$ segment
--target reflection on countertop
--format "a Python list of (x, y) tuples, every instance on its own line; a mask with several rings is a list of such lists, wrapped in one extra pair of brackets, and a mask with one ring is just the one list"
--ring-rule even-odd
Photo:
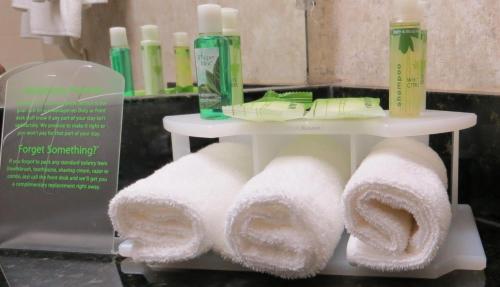
[[(296, 286), (319, 287), (362, 287), (367, 286), (374, 287), (411, 286), (484, 287), (500, 286), (500, 226), (485, 223), (477, 222), (488, 260), (488, 268), (484, 271), (455, 271), (435, 280), (392, 278), (375, 278), (332, 276), (319, 276), (310, 279), (296, 280), (284, 280), (263, 274), (248, 272), (239, 272), (180, 270), (142, 275), (129, 275), (121, 273), (120, 264), (123, 258), (117, 258), (112, 256), (43, 252), (0, 250), (0, 263), (11, 286), (49, 286), (53, 287), (62, 286), (104, 286), (108, 287), (119, 286), (129, 287), (148, 286), (170, 286), (181, 287), (188, 286), (235, 287), (254, 286), (265, 287)], [(0, 287), (8, 286), (5, 279), (0, 278)]]

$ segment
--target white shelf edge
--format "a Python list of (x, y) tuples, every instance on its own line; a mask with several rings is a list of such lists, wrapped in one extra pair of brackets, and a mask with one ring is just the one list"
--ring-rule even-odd
[(169, 116), (164, 117), (163, 126), (168, 131), (179, 135), (196, 137), (211, 138), (246, 135), (275, 134), (317, 134), (368, 135), (384, 137), (396, 137), (417, 136), (450, 132), (469, 128), (474, 126), (477, 122), (477, 116), (472, 113), (427, 110), (419, 118), (393, 118), (389, 117), (365, 119), (343, 120), (296, 120), (284, 122), (252, 122), (235, 119), (217, 120), (203, 120), (196, 114)]

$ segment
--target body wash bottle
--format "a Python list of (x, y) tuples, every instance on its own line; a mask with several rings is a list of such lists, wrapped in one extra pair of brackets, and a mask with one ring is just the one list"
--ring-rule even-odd
[(393, 6), (395, 15), (390, 24), (390, 69), (389, 108), (391, 116), (404, 117), (418, 117), (422, 109), (423, 88), (422, 85), (422, 49), (423, 47), (421, 39), (420, 15), (417, 0), (393, 0)]
[(159, 40), (159, 33), (157, 25), (145, 25), (141, 27), (142, 35), (141, 48), (145, 93), (147, 95), (154, 95), (163, 94), (164, 90), (163, 69), (162, 62), (161, 44)]
[(110, 61), (112, 69), (119, 73), (124, 77), (125, 81), (125, 87), (124, 96), (134, 96), (134, 91), (133, 74), (131, 61), (130, 50), (127, 39), (126, 30), (124, 27), (113, 27), (109, 29), (111, 46), (110, 53)]
[(176, 87), (178, 92), (183, 91), (192, 87), (193, 83), (192, 77), (191, 62), (190, 50), (189, 46), (188, 35), (186, 32), (175, 32), (174, 35), (174, 50), (175, 58), (176, 80)]
[(200, 116), (205, 119), (222, 119), (227, 118), (222, 111), (222, 106), (231, 105), (232, 101), (229, 50), (229, 45), (228, 41), (222, 34), (222, 23), (221, 6), (214, 4), (198, 5), (198, 25), (199, 37), (194, 41), (198, 90), (199, 94)]
[(232, 104), (234, 105), (243, 103), (243, 84), (242, 71), (241, 48), (241, 41), (239, 32), (238, 27), (238, 10), (231, 8), (222, 8), (222, 15), (223, 35), (228, 39), (230, 48), (230, 63), (231, 71), (232, 93)]

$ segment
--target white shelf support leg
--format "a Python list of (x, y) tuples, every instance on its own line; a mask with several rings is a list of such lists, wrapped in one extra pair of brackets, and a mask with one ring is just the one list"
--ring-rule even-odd
[(452, 193), (451, 200), (453, 206), (457, 206), (458, 204), (458, 182), (459, 172), (458, 174), (459, 168), (459, 131), (453, 131), (453, 136), (452, 143), (453, 147), (452, 158), (452, 171), (451, 175), (452, 179), (451, 182), (451, 189)]
[(358, 136), (356, 135), (351, 135), (350, 138), (350, 161), (351, 175), (354, 173), (358, 165), (358, 160), (359, 157), (358, 152), (359, 154), (358, 146)]
[(190, 141), (188, 136), (181, 135), (179, 134), (171, 133), (172, 152), (174, 161), (185, 155), (191, 153), (190, 146)]

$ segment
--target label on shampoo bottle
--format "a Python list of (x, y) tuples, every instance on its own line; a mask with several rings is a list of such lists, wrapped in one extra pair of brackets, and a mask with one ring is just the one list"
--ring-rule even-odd
[(200, 109), (214, 109), (221, 108), (220, 76), (219, 48), (196, 48), (195, 53), (197, 78), (199, 95)]
[(423, 93), (422, 92), (423, 87), (422, 60), (423, 55), (422, 51), (423, 47), (421, 38), (420, 27), (418, 23), (395, 23), (391, 24), (390, 39), (390, 111), (391, 115), (400, 116), (417, 116), (421, 110)]

